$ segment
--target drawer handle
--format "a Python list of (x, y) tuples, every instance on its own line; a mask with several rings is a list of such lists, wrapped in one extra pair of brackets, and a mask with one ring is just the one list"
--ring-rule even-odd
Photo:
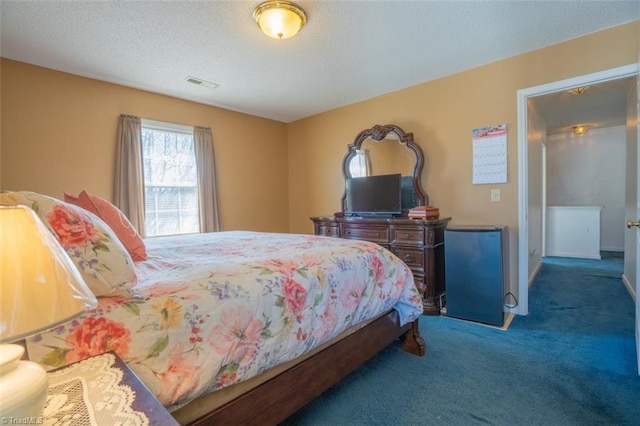
[(346, 234), (349, 235), (351, 234), (351, 231), (347, 231)]
[(405, 238), (408, 239), (410, 238), (410, 234), (406, 233), (408, 234), (405, 234)]
[(378, 232), (374, 235), (377, 237), (381, 236), (380, 235), (380, 233)]
[(404, 261), (408, 261), (412, 260), (412, 255), (410, 254), (405, 254), (404, 259)]

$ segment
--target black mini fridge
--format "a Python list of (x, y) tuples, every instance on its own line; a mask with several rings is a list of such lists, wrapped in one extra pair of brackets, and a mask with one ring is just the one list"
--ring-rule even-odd
[(445, 271), (446, 293), (446, 316), (498, 326), (504, 326), (504, 290), (508, 277), (508, 226), (482, 226), (478, 227), (464, 226), (459, 226), (445, 229)]

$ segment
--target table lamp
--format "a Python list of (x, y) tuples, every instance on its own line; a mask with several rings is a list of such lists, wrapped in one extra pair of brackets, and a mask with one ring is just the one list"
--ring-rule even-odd
[(43, 367), (37, 363), (21, 360), (25, 347), (15, 344), (6, 344), (49, 329), (61, 324), (78, 315), (85, 309), (93, 309), (97, 304), (97, 300), (85, 283), (78, 270), (54, 236), (44, 225), (32, 209), (24, 206), (0, 206), (0, 418), (3, 422), (41, 416), (48, 389), (48, 377)]

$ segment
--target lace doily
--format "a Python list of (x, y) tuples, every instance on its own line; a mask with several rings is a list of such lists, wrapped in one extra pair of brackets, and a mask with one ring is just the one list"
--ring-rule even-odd
[(100, 425), (144, 426), (149, 425), (149, 420), (145, 414), (132, 408), (132, 404), (136, 397), (134, 390), (121, 382), (124, 374), (122, 370), (114, 366), (115, 356), (111, 354), (103, 354), (77, 363), (67, 368), (49, 373), (49, 389), (44, 409), (44, 423), (48, 425), (67, 425), (71, 426)]

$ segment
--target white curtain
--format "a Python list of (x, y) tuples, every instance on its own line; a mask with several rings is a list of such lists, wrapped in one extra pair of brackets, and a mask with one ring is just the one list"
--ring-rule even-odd
[(121, 115), (119, 119), (117, 135), (115, 182), (114, 203), (129, 219), (132, 224), (141, 236), (145, 237), (144, 220), (145, 216), (144, 209), (144, 192), (141, 145), (141, 118), (129, 115)]
[(201, 232), (212, 232), (221, 230), (215, 174), (215, 164), (212, 135), (210, 128), (198, 127), (194, 127), (194, 140), (198, 179), (199, 204), (200, 210), (200, 226)]
[(360, 149), (355, 151), (355, 156), (351, 158), (349, 165), (349, 170), (352, 177), (364, 177), (373, 175), (371, 160), (370, 151), (366, 149)]

